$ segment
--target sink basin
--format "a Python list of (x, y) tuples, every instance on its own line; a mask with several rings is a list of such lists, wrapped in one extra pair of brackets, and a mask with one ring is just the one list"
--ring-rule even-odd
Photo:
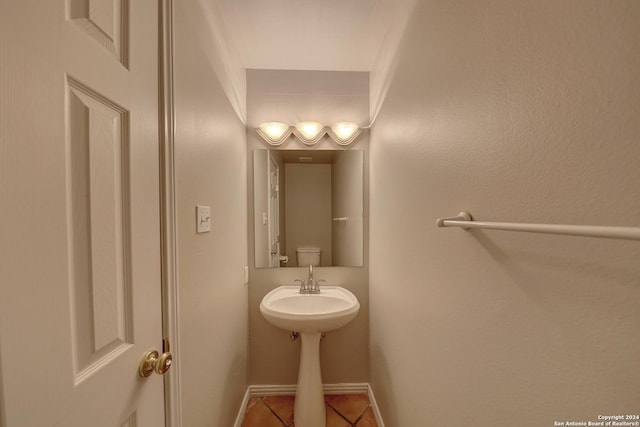
[(281, 286), (268, 293), (263, 299), (260, 305), (260, 310), (262, 314), (270, 323), (285, 330), (306, 333), (323, 332), (339, 328), (345, 325), (355, 318), (359, 310), (360, 305), (356, 297), (348, 290), (338, 286), (321, 286), (321, 294), (299, 294), (299, 286)]
[(294, 425), (298, 427), (326, 427), (326, 415), (322, 384), (319, 351), (322, 332), (328, 331), (342, 327), (355, 318), (360, 308), (357, 298), (348, 290), (338, 286), (321, 286), (321, 294), (299, 294), (300, 286), (281, 286), (268, 293), (263, 299), (260, 305), (260, 310), (265, 319), (274, 325), (285, 330), (299, 332), (301, 340), (300, 360), (294, 410)]

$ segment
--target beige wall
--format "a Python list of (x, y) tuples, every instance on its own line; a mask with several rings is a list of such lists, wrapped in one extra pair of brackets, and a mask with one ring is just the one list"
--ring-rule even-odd
[(254, 128), (265, 122), (276, 120), (293, 125), (301, 121), (312, 120), (328, 125), (347, 120), (365, 126), (369, 124), (369, 73), (361, 71), (340, 71), (247, 69), (246, 73), (247, 77), (247, 123), (249, 127)]
[(515, 424), (534, 427), (549, 426), (556, 420), (596, 420), (597, 414), (637, 414), (640, 391), (640, 247), (639, 242), (507, 232), (435, 228), (434, 219), (467, 210), (479, 219), (528, 222), (640, 226), (640, 78), (640, 1), (483, 1), (420, 1), (402, 46), (397, 71), (371, 136), (371, 227), (370, 284), (372, 384), (387, 425), (407, 427), (465, 425), (484, 427)]
[(321, 266), (332, 266), (331, 229), (331, 164), (302, 164), (288, 163), (284, 165), (285, 173), (284, 185), (287, 196), (285, 204), (286, 231), (286, 254), (289, 258), (288, 266), (298, 267), (296, 251), (298, 247), (317, 247), (321, 249)]
[(347, 221), (332, 221), (332, 250), (333, 265), (355, 266), (363, 264), (363, 251), (359, 244), (363, 239), (363, 205), (364, 189), (363, 185), (364, 167), (364, 152), (352, 151), (343, 153), (348, 155), (337, 156), (332, 168), (332, 176), (331, 180), (332, 188), (332, 218), (339, 218), (347, 217)]
[[(351, 148), (364, 151), (365, 173), (365, 212), (364, 267), (319, 267), (314, 269), (315, 278), (325, 279), (327, 285), (340, 285), (352, 291), (361, 303), (361, 309), (356, 319), (343, 328), (327, 333), (321, 345), (322, 378), (324, 383), (369, 382), (369, 359), (368, 254), (368, 135), (367, 132), (358, 138)], [(271, 290), (281, 285), (295, 285), (294, 279), (304, 279), (309, 271), (305, 268), (255, 268), (253, 222), (249, 234), (249, 260), (250, 272), (249, 295), (249, 344), (250, 348), (249, 369), (249, 384), (296, 384), (300, 346), (299, 341), (291, 342), (287, 332), (269, 324), (260, 314), (259, 305), (263, 297)], [(247, 129), (249, 157), (255, 148), (269, 148), (257, 136), (254, 130)], [(304, 149), (303, 144), (291, 138), (278, 148), (282, 149)], [(313, 149), (335, 149), (336, 145), (327, 138), (317, 144)], [(253, 212), (253, 190), (249, 188), (248, 202), (249, 212)], [(248, 169), (248, 182), (253, 182), (253, 169)]]
[[(243, 285), (243, 267), (247, 264), (246, 147), (245, 128), (227, 99), (214, 71), (217, 54), (212, 48), (208, 25), (198, 2), (188, 1), (176, 7), (175, 26), (176, 178), (177, 192), (180, 335), (181, 401), (183, 412), (182, 425), (192, 427), (231, 426), (236, 416), (247, 384), (247, 287)], [(211, 205), (212, 231), (204, 234), (195, 234), (195, 205)]]

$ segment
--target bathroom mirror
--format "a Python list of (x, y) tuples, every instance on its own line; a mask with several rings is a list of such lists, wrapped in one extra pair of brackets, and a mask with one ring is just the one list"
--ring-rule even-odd
[(295, 267), (308, 265), (331, 266), (363, 266), (363, 203), (364, 155), (362, 150), (276, 150), (256, 149), (253, 153), (253, 177), (255, 248), (255, 262), (257, 268)]

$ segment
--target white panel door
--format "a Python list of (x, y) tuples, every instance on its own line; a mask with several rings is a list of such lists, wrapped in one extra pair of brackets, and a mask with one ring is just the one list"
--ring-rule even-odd
[(158, 92), (158, 0), (0, 0), (0, 395), (1, 427), (95, 427), (158, 427), (164, 425), (163, 379), (155, 374), (144, 380), (137, 375), (139, 360), (148, 349), (161, 347), (161, 283), (160, 270)]

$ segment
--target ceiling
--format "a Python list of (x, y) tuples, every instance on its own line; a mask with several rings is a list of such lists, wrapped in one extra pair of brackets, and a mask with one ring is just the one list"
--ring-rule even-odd
[(249, 69), (320, 70), (343, 71), (370, 71), (374, 65), (380, 51), (393, 26), (397, 24), (397, 15), (401, 15), (407, 3), (412, 3), (406, 0), (208, 0), (217, 4), (229, 41), (233, 43), (241, 64)]
[(418, 0), (194, 0), (201, 5), (201, 11), (209, 23), (207, 29), (212, 49), (207, 53), (214, 70), (232, 106), (243, 123), (247, 124), (247, 70), (283, 70), (337, 72), (367, 72), (369, 76), (369, 116), (367, 120), (356, 117), (354, 122), (372, 124), (383, 103), (394, 66), (397, 50), (414, 7)]

